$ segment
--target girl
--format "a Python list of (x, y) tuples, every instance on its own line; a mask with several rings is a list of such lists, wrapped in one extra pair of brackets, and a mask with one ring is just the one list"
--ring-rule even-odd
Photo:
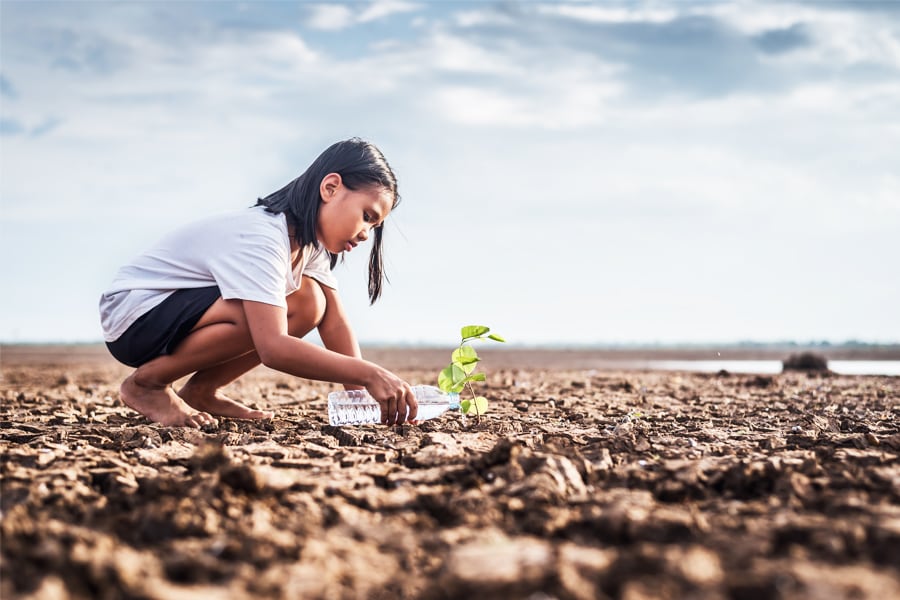
[[(382, 422), (389, 425), (415, 419), (418, 407), (409, 385), (391, 372), (361, 358), (360, 349), (339, 298), (331, 271), (340, 253), (350, 251), (374, 236), (369, 258), (369, 295), (372, 303), (380, 296), (383, 276), (382, 241), (384, 220), (399, 202), (396, 177), (382, 154), (374, 145), (355, 138), (329, 146), (296, 180), (247, 209), (213, 217), (177, 230), (120, 270), (99, 304), (106, 345), (117, 360), (137, 369), (120, 385), (123, 403), (161, 425), (200, 427), (218, 425), (214, 415), (249, 419), (270, 418), (273, 413), (256, 410), (223, 395), (219, 389), (260, 363), (294, 376), (342, 383), (348, 389), (367, 389), (381, 406)], [(325, 349), (299, 339), (317, 327)], [(194, 373), (177, 393), (170, 387), (175, 380)]]

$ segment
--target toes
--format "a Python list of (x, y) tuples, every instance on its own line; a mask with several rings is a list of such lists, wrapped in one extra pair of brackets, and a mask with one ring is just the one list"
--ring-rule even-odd
[(209, 414), (205, 412), (200, 412), (187, 416), (184, 420), (184, 426), (205, 430), (214, 430), (217, 428), (218, 424), (217, 420)]

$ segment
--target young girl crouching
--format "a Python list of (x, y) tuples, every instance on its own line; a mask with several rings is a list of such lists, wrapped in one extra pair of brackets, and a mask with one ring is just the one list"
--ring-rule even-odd
[[(383, 276), (382, 241), (384, 220), (399, 202), (396, 178), (380, 150), (370, 143), (355, 138), (331, 145), (296, 179), (250, 208), (207, 218), (174, 231), (118, 271), (110, 288), (100, 298), (101, 321), (107, 346), (117, 360), (136, 369), (119, 387), (123, 403), (161, 425), (201, 427), (218, 425), (215, 416), (255, 419), (272, 417), (273, 413), (256, 410), (223, 395), (220, 389), (259, 364), (299, 377), (344, 384), (346, 389), (366, 389), (380, 405), (383, 424), (399, 424), (415, 418), (418, 406), (408, 383), (382, 367), (362, 359), (359, 346), (338, 295), (332, 271), (339, 255), (374, 237), (369, 259), (369, 298), (374, 303), (381, 294)], [(316, 327), (325, 349), (300, 339)], [(178, 392), (172, 390), (172, 382), (194, 373)]]

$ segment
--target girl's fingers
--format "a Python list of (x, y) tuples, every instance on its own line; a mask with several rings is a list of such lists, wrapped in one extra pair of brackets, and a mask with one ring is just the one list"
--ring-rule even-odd
[(415, 398), (409, 387), (405, 385), (398, 403), (398, 415), (397, 424), (402, 424), (408, 420), (412, 420), (415, 416)]
[(417, 416), (418, 404), (414, 394), (413, 393), (411, 388), (407, 387), (406, 392), (406, 403), (409, 408), (408, 415), (408, 420), (413, 421)]
[[(389, 381), (387, 388), (382, 391), (392, 394), (386, 398), (378, 400), (381, 411), (381, 417), (380, 422), (384, 425), (402, 424), (415, 418), (417, 407), (417, 402), (410, 386), (392, 374), (388, 373), (393, 381)], [(374, 389), (370, 389), (370, 393), (377, 398), (382, 398)]]
[(400, 425), (405, 421), (406, 417), (406, 409), (405, 399), (402, 394), (397, 401), (397, 408), (396, 413), (395, 424)]
[(397, 423), (399, 404), (397, 398), (391, 398), (389, 402), (389, 420), (388, 424), (392, 425)]
[(394, 416), (396, 412), (396, 402), (393, 398), (389, 398), (382, 404), (382, 417), (381, 422), (385, 425), (391, 425), (394, 419)]

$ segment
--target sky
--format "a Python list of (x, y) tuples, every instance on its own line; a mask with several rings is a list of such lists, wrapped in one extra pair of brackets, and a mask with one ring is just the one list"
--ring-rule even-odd
[(247, 206), (295, 178), (332, 142), (358, 135), (379, 145), (397, 175), (402, 201), (385, 223), (385, 261), (390, 282), (374, 307), (366, 299), (366, 249), (355, 250), (335, 269), (350, 320), (363, 343), (456, 344), (460, 325), (484, 323), (517, 345), (724, 343), (745, 340), (900, 342), (900, 2), (417, 2), (397, 0), (323, 4), (286, 2), (1, 2), (0, 10), (0, 342), (88, 342), (102, 340), (96, 303), (118, 268), (172, 228), (206, 216)]

